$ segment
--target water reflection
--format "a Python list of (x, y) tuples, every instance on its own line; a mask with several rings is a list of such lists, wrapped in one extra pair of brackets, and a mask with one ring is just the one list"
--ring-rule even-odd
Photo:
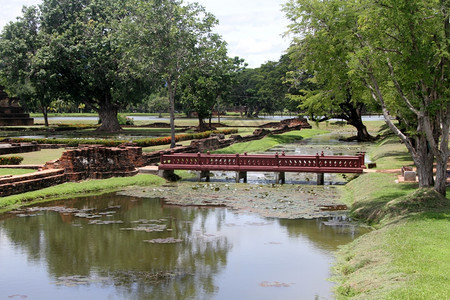
[[(206, 208), (165, 206), (159, 199), (136, 198), (112, 194), (103, 196), (72, 199), (50, 203), (48, 208), (0, 215), (0, 298), (17, 295), (40, 299), (79, 299), (83, 297), (90, 299), (270, 299), (280, 298), (287, 299), (298, 298), (311, 299), (316, 296), (331, 298), (331, 283), (327, 282), (332, 253), (339, 245), (347, 243), (360, 233), (354, 226), (350, 231), (341, 226), (325, 226), (322, 220), (283, 220), (262, 218), (254, 215), (240, 214), (225, 208)], [(169, 244), (147, 243), (143, 241), (169, 238), (178, 239), (183, 241)], [(159, 230), (142, 231), (142, 226)]]

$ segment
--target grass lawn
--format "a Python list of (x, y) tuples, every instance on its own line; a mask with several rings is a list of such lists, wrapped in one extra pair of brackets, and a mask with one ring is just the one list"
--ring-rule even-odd
[(4, 168), (0, 168), (0, 176), (9, 175), (20, 175), (27, 174), (35, 172), (35, 170), (31, 169), (16, 169)]
[(377, 169), (399, 169), (403, 166), (408, 165), (413, 165), (414, 163), (405, 145), (400, 142), (397, 137), (390, 136), (378, 142), (377, 146), (373, 147), (371, 152), (369, 154), (371, 160), (377, 163)]
[[(416, 183), (401, 184), (395, 183), (396, 175), (379, 173), (369, 173), (356, 178), (344, 187), (343, 199), (351, 208), (351, 213), (354, 218), (373, 226), (375, 230), (362, 236), (343, 248), (338, 253), (338, 262), (335, 267), (336, 295), (338, 299), (448, 299), (450, 292), (450, 235), (450, 188), (447, 189), (447, 198), (442, 197), (432, 189), (419, 189)], [(403, 146), (392, 139), (388, 139), (375, 145), (369, 155), (377, 160), (378, 168), (394, 168), (405, 164), (409, 161)]]
[(42, 165), (49, 161), (53, 160), (58, 159), (60, 158), (65, 149), (61, 148), (59, 149), (42, 149), (41, 151), (37, 151), (24, 153), (20, 153), (12, 155), (3, 155), (6, 156), (19, 156), (24, 158), (24, 160), (20, 163), (23, 165)]
[(269, 149), (275, 146), (280, 144), (289, 143), (316, 135), (320, 134), (324, 134), (329, 131), (318, 129), (303, 129), (285, 133), (280, 135), (270, 135), (263, 139), (247, 142), (234, 144), (226, 148), (220, 149), (213, 151), (213, 153), (220, 154), (227, 154), (242, 153), (246, 152), (250, 153), (255, 152), (261, 152)]

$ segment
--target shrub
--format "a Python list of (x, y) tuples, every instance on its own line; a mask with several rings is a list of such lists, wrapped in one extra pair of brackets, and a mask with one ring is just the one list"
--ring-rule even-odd
[(99, 127), (95, 125), (83, 124), (58, 124), (56, 128), (54, 128), (56, 132), (57, 131), (64, 131), (79, 130), (95, 128)]
[(130, 118), (120, 114), (118, 114), (117, 117), (118, 121), (120, 125), (134, 125), (134, 119)]
[[(76, 147), (80, 144), (94, 145), (103, 145), (109, 147), (114, 147), (129, 141), (127, 140), (121, 140), (99, 139), (49, 139), (45, 138), (39, 139), (11, 138), (12, 142), (19, 143), (31, 142), (35, 141), (39, 144), (62, 144), (67, 145), (70, 147)], [(209, 137), (212, 134), (231, 134), (239, 132), (237, 129), (225, 129), (223, 130), (219, 130), (202, 132), (198, 133), (188, 133), (176, 135), (175, 138), (176, 142), (194, 139), (200, 139)], [(137, 144), (137, 146), (144, 147), (163, 145), (167, 145), (171, 143), (171, 136), (166, 137), (150, 138), (133, 140), (133, 142)]]
[(23, 157), (15, 156), (3, 156), (5, 157), (0, 157), (0, 165), (18, 165), (22, 162), (24, 158)]

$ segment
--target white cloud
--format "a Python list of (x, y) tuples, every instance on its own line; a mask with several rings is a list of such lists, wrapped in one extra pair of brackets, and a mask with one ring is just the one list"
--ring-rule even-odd
[(245, 59), (250, 67), (258, 67), (263, 63), (269, 60), (274, 61), (278, 60), (283, 53), (289, 46), (289, 40), (281, 36), (286, 32), (288, 23), (281, 9), (282, 0), (245, 0), (247, 1), (237, 0), (220, 1), (214, 0), (196, 0), (218, 18), (220, 23), (215, 30), (228, 42), (229, 56), (238, 56)]
[(0, 30), (7, 24), (11, 21), (15, 21), (17, 17), (21, 16), (22, 7), (24, 6), (28, 6), (40, 4), (43, 0), (23, 0), (19, 1), (15, 0), (0, 0)]

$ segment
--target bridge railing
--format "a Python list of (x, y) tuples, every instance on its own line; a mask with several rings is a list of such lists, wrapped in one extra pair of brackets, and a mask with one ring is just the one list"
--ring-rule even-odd
[(284, 153), (272, 155), (260, 154), (211, 154), (203, 154), (199, 153), (195, 154), (185, 153), (161, 154), (160, 163), (160, 169), (172, 169), (205, 170), (266, 171), (297, 172), (339, 173), (361, 173), (365, 167), (364, 162), (364, 152), (354, 156), (325, 156), (322, 151), (321, 155), (285, 155)]

